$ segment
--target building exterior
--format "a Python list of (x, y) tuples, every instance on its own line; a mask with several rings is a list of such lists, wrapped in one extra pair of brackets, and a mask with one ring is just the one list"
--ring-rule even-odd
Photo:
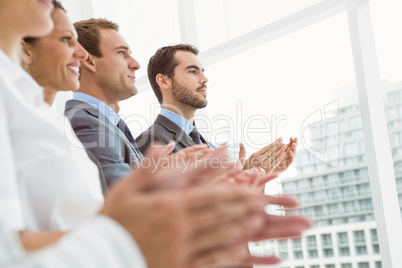
[[(349, 104), (338, 109), (336, 117), (312, 124), (308, 128), (310, 132), (310, 143), (297, 153), (295, 163), (298, 175), (282, 181), (283, 192), (297, 197), (301, 203), (299, 211), (290, 211), (286, 213), (302, 213), (314, 219), (316, 228), (309, 230), (299, 239), (292, 239), (280, 240), (270, 244), (266, 242), (262, 244), (266, 252), (260, 250), (260, 254), (272, 252), (281, 255), (284, 261), (276, 267), (285, 268), (378, 268), (382, 267), (373, 209), (371, 197), (363, 134), (361, 124), (359, 108), (357, 102), (353, 101)], [(402, 208), (402, 82), (394, 84), (386, 84), (384, 98), (390, 141), (392, 149), (400, 205)]]

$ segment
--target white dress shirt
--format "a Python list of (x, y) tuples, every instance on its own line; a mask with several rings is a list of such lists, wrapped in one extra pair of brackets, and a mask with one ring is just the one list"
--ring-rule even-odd
[(8, 223), (17, 230), (37, 231), (42, 230), (68, 230), (74, 228), (94, 216), (103, 203), (103, 199), (97, 167), (89, 158), (85, 150), (77, 146), (77, 140), (73, 143), (69, 141), (73, 132), (67, 119), (53, 111), (43, 102), (43, 89), (21, 68), (12, 62), (4, 53), (0, 51), (0, 111), (0, 163), (1, 185), (0, 190), (6, 193), (4, 201), (0, 202), (0, 212), (9, 214)]

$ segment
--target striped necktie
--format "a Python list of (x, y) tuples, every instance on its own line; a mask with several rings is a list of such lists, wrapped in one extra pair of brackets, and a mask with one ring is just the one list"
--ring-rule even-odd
[(134, 138), (131, 133), (131, 132), (125, 122), (121, 119), (120, 119), (117, 125), (119, 129), (120, 129), (130, 142), (134, 148), (138, 158), (139, 158), (140, 161), (143, 157), (140, 151)]
[(197, 128), (194, 127), (192, 131), (191, 131), (189, 135), (192, 139), (195, 144), (202, 144), (202, 142), (200, 138), (200, 135), (197, 129)]

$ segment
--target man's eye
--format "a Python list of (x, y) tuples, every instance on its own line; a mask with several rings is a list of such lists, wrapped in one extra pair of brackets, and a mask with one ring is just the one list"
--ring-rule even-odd
[(71, 39), (70, 37), (63, 37), (61, 40), (62, 42), (69, 43)]
[(122, 55), (123, 57), (125, 55), (125, 51), (119, 51), (118, 53)]

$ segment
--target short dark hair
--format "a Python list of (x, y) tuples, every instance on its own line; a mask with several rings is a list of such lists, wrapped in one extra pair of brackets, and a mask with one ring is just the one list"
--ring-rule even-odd
[(150, 58), (147, 70), (148, 72), (148, 78), (152, 88), (160, 104), (163, 100), (161, 89), (156, 81), (156, 77), (159, 73), (167, 76), (170, 78), (174, 78), (174, 70), (179, 63), (175, 58), (176, 51), (187, 51), (192, 53), (197, 56), (199, 52), (197, 48), (189, 44), (177, 44), (163, 47), (158, 49), (154, 55)]
[(84, 48), (87, 52), (93, 56), (98, 57), (102, 57), (102, 54), (100, 46), (101, 40), (101, 29), (111, 29), (116, 31), (120, 30), (117, 24), (108, 20), (104, 19), (89, 19), (74, 23), (74, 26), (78, 34), (78, 41)]
[[(53, 13), (56, 9), (60, 9), (66, 13), (68, 12), (66, 10), (59, 1), (55, 0), (54, 0), (53, 4), (54, 6), (54, 8)], [(22, 39), (27, 43), (31, 43), (31, 44), (35, 42), (41, 38), (35, 37), (26, 37)]]

